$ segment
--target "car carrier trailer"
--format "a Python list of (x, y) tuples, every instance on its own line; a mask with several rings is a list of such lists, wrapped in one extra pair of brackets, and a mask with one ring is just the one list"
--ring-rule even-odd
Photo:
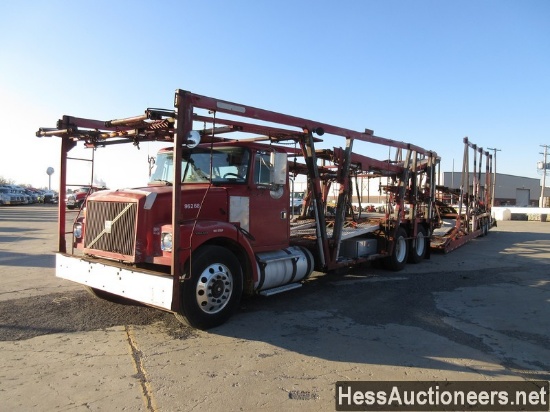
[[(491, 210), (493, 189), (492, 156), (489, 152), (471, 142), (466, 136), (463, 140), (464, 144), (464, 152), (460, 188), (451, 188), (440, 185), (436, 185), (436, 205), (438, 224), (432, 235), (430, 248), (447, 253), (478, 237), (487, 235), (490, 229), (495, 223), (492, 217)], [(485, 181), (482, 185), (481, 176), (484, 158), (485, 160)], [(470, 163), (472, 158), (473, 164)]]
[[(416, 263), (429, 256), (429, 238), (437, 223), (435, 205), (437, 153), (415, 145), (375, 136), (372, 130), (356, 131), (324, 123), (177, 90), (173, 110), (149, 109), (139, 116), (103, 121), (63, 115), (54, 128), (40, 128), (37, 137), (57, 136), (61, 138), (60, 194), (56, 275), (87, 286), (97, 296), (113, 300), (122, 297), (175, 313), (177, 317), (195, 327), (206, 329), (226, 322), (243, 296), (255, 294), (270, 295), (299, 287), (313, 271), (327, 272), (379, 259), (390, 269), (399, 271), (408, 261)], [(67, 160), (71, 151), (78, 143), (93, 150), (118, 144), (136, 145), (151, 141), (167, 142), (167, 147), (159, 151), (149, 183), (140, 188), (98, 191), (89, 195), (70, 227), (66, 227)], [(385, 209), (379, 213), (355, 212), (351, 205), (354, 184), (358, 178), (385, 179), (380, 188), (387, 200)], [(308, 186), (301, 217), (291, 220), (289, 175), (294, 178), (304, 175)], [(394, 159), (379, 160), (353, 151), (354, 141), (371, 147), (381, 145), (395, 150)], [(331, 184), (339, 189), (336, 205), (328, 211), (327, 194)], [(316, 148), (326, 141), (335, 142), (345, 147)]]

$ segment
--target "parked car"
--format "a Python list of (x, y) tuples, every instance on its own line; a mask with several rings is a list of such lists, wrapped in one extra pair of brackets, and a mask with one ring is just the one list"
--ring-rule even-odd
[(54, 191), (49, 190), (44, 193), (43, 198), (44, 203), (58, 203), (58, 194)]
[(16, 185), (9, 185), (9, 187), (11, 187), (13, 193), (17, 194), (21, 200), (22, 204), (31, 204), (32, 200), (31, 196), (27, 194), (26, 189), (20, 186)]
[(25, 188), (18, 186), (17, 186), (14, 188), (16, 191), (23, 199), (24, 204), (32, 204), (33, 202), (32, 197), (26, 192)]
[(30, 203), (38, 203), (39, 201), (39, 197), (37, 192), (31, 189), (27, 188), (23, 190), (25, 194), (27, 194), (28, 195), (30, 199)]
[(291, 193), (290, 205), (291, 213), (294, 214), (299, 214), (301, 213), (303, 201), (305, 193), (303, 192), (295, 192)]
[(14, 193), (12, 188), (7, 186), (3, 186), (1, 187), (0, 188), (0, 204), (5, 205), (13, 205), (22, 204), (22, 200), (18, 194)]
[(107, 189), (104, 187), (89, 186), (85, 186), (79, 188), (66, 196), (66, 204), (68, 209), (82, 208), (87, 197), (90, 194), (97, 191)]
[(2, 188), (0, 188), (0, 205), (6, 205), (10, 204), (11, 200), (11, 198), (7, 192), (7, 190)]

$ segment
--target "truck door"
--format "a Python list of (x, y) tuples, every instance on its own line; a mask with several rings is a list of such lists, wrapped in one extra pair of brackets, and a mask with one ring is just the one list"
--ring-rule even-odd
[(285, 248), (289, 246), (289, 202), (288, 177), (284, 185), (272, 185), (270, 177), (272, 172), (273, 166), (271, 163), (271, 153), (267, 151), (259, 151), (255, 153), (252, 172), (253, 179), (250, 200), (250, 232), (255, 239), (254, 246), (256, 251), (265, 251)]

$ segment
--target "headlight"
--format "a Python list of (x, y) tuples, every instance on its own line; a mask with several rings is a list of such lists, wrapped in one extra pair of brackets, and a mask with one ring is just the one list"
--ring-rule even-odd
[(74, 237), (78, 239), (80, 239), (82, 236), (82, 224), (80, 223), (76, 223), (74, 226)]
[(161, 235), (161, 250), (166, 251), (172, 251), (172, 233), (167, 232), (163, 232)]

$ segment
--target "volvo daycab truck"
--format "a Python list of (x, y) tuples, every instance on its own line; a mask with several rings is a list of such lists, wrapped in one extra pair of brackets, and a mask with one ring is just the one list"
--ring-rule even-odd
[[(301, 287), (313, 271), (326, 273), (376, 260), (391, 270), (400, 270), (408, 263), (418, 263), (429, 256), (430, 236), (437, 224), (434, 212), (435, 172), (439, 159), (436, 153), (411, 144), (375, 136), (372, 130), (356, 131), (319, 122), (196, 94), (183, 90), (176, 90), (173, 109), (146, 109), (143, 115), (103, 121), (64, 115), (53, 128), (39, 128), (38, 137), (55, 136), (61, 138), (58, 250), (56, 254), (56, 275), (83, 285), (98, 296), (110, 300), (127, 299), (172, 312), (181, 320), (197, 328), (207, 329), (224, 323), (236, 309), (242, 297), (257, 294), (268, 296)], [(139, 188), (97, 191), (88, 194), (81, 210), (68, 212), (65, 204), (70, 151), (78, 145), (94, 150), (108, 150), (113, 145), (124, 145), (131, 151), (142, 142), (164, 142), (165, 146), (158, 153), (148, 182)], [(387, 203), (382, 212), (366, 212), (351, 206), (358, 197), (357, 183), (361, 179), (375, 179)], [(292, 182), (301, 179), (308, 185), (300, 207), (294, 208)], [(381, 146), (393, 149), (393, 159), (379, 159), (369, 156), (369, 147)], [(330, 210), (328, 214), (329, 195), (336, 191)], [(355, 152), (353, 144), (358, 142), (366, 148)]]

